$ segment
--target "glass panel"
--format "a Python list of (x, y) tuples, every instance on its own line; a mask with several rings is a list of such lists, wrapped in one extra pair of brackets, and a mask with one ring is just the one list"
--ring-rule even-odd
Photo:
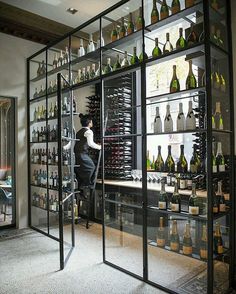
[(15, 104), (14, 100), (9, 98), (0, 97), (0, 123), (1, 127), (0, 134), (0, 155), (1, 153), (0, 162), (0, 227), (7, 225), (15, 224)]

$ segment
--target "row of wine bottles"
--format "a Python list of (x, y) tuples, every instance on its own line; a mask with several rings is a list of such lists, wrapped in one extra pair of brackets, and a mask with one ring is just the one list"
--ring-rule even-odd
[[(48, 164), (49, 165), (57, 165), (58, 163), (58, 150), (57, 148), (57, 152), (55, 147), (53, 147), (52, 153), (50, 148), (46, 153), (46, 149), (41, 149), (43, 148), (37, 149), (32, 149), (31, 158), (31, 163), (35, 164), (44, 165)], [(63, 150), (62, 157), (62, 162), (63, 166), (67, 166), (71, 163), (70, 156), (71, 158), (70, 153), (68, 150)]]
[[(181, 253), (187, 256), (191, 256), (195, 253), (196, 254), (197, 252), (193, 252), (193, 245), (191, 233), (190, 223), (186, 223), (185, 226), (184, 234), (182, 238), (182, 243), (181, 245), (178, 229), (177, 220), (172, 220), (172, 225), (169, 236), (169, 241), (167, 235), (166, 228), (164, 225), (164, 218), (160, 216), (159, 221), (159, 226), (157, 232), (156, 242), (158, 247), (164, 248), (169, 242), (170, 250), (176, 252)], [(202, 227), (201, 240), (196, 240), (195, 249), (199, 248), (199, 255), (202, 260), (207, 260), (208, 252), (207, 247), (208, 249), (207, 238), (207, 228), (205, 224)], [(223, 255), (224, 251), (223, 241), (221, 231), (220, 224), (216, 222), (215, 224), (214, 241), (214, 253), (217, 255)], [(182, 245), (182, 252), (180, 251)]]
[[(48, 206), (47, 205), (47, 194), (41, 194), (34, 192), (32, 196), (32, 205), (46, 210)], [(59, 201), (56, 195), (50, 195), (49, 200), (49, 209), (50, 211), (59, 212)]]

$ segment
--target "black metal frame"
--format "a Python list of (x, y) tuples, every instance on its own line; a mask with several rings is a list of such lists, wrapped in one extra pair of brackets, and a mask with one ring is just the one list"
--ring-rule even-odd
[[(132, 66), (128, 69), (125, 68), (113, 73), (103, 76), (100, 67), (100, 78), (90, 82), (85, 82), (77, 86), (69, 86), (71, 90), (85, 86), (91, 83), (101, 83), (100, 91), (101, 91), (102, 106), (104, 105), (104, 80), (108, 77), (114, 77), (128, 72), (133, 71), (139, 67), (141, 70), (141, 102), (142, 124), (142, 163), (143, 183), (142, 189), (143, 233), (143, 278), (106, 260), (105, 241), (105, 231), (104, 212), (102, 221), (103, 231), (103, 262), (132, 276), (170, 293), (175, 293), (175, 292), (153, 282), (148, 279), (148, 268), (147, 229), (147, 190), (146, 151), (147, 143), (146, 116), (146, 60), (137, 66)], [(58, 40), (50, 44), (45, 48), (39, 51), (27, 59), (27, 79), (28, 77), (27, 91), (28, 99), (30, 99), (29, 85), (30, 81), (29, 69), (30, 60), (42, 53), (61, 41), (69, 37), (69, 43), (71, 43), (71, 36), (75, 33), (81, 30), (95, 21), (99, 20), (100, 36), (100, 41), (102, 34), (102, 18), (107, 14), (118, 8), (124, 4), (129, 2), (129, 0), (122, 0), (108, 9), (98, 15), (75, 29)], [(207, 95), (207, 142), (212, 142), (212, 125), (211, 116), (212, 112), (211, 83), (211, 59), (210, 61), (212, 42), (207, 37), (202, 44), (205, 50), (206, 85), (205, 92)], [(208, 226), (208, 263), (207, 267), (208, 275), (208, 293), (213, 293), (214, 272), (213, 267), (213, 223), (214, 219), (212, 209), (213, 201), (212, 197), (208, 197), (208, 218), (207, 222)], [(230, 288), (233, 284), (235, 270), (234, 266), (235, 248), (235, 241), (234, 237), (235, 227), (235, 215), (234, 184), (234, 171), (231, 167), (231, 197), (232, 209), (230, 215), (231, 222), (230, 229), (231, 256), (230, 269)], [(231, 129), (234, 130), (234, 119), (233, 107), (234, 103), (233, 94), (233, 79), (232, 56), (231, 18), (230, 11), (230, 4), (227, 0), (227, 10), (228, 14), (227, 21), (227, 26), (229, 30), (228, 37), (228, 45), (230, 88), (230, 104), (231, 108), (230, 119)], [(207, 150), (207, 182), (208, 186), (207, 190), (209, 195), (212, 195), (212, 171), (211, 167), (212, 151), (212, 147), (208, 143)], [(204, 28), (206, 37), (210, 35), (210, 13), (209, 8), (210, 4), (210, 0), (205, 0), (202, 2), (204, 14)], [(102, 148), (102, 168), (103, 213), (105, 209), (105, 204), (104, 195), (105, 191), (104, 176), (104, 148)], [(231, 145), (230, 147), (231, 159), (233, 163), (234, 155), (234, 132), (233, 130), (230, 134)], [(63, 244), (63, 232), (60, 228), (60, 238), (58, 239), (33, 227), (36, 230), (60, 242), (61, 251)], [(104, 130), (104, 109), (102, 108), (101, 124), (102, 126), (102, 147), (104, 147), (104, 141), (105, 137)], [(143, 28), (141, 37), (143, 41), (142, 46), (143, 54), (145, 50), (145, 31)], [(58, 101), (58, 106), (60, 106), (60, 97), (61, 89), (58, 89), (57, 95)], [(62, 216), (62, 207), (60, 210), (60, 227), (63, 223)], [(99, 53), (100, 64), (102, 64), (102, 48)], [(141, 0), (142, 6), (142, 13), (144, 16), (144, 0)], [(28, 160), (30, 157), (30, 145), (28, 141)], [(28, 122), (30, 115), (30, 107), (28, 107)], [(29, 205), (29, 220), (31, 216), (31, 210)], [(61, 132), (59, 118), (58, 131)], [(29, 203), (30, 205), (30, 186), (29, 184)], [(58, 142), (59, 151), (62, 144)], [(29, 127), (28, 128), (28, 138), (30, 138)], [(69, 65), (69, 72), (71, 72), (71, 65)], [(61, 77), (58, 74), (58, 82)], [(175, 52), (169, 54), (174, 56)], [(61, 188), (58, 192), (62, 193)], [(182, 53), (176, 51), (176, 54)], [(166, 59), (172, 56), (167, 56)], [(61, 269), (63, 267), (61, 262)]]

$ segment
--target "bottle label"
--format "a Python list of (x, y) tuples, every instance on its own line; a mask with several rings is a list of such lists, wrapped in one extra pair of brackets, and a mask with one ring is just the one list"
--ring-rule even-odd
[(202, 259), (206, 260), (207, 258), (207, 250), (205, 249), (200, 249), (200, 255), (201, 259)]
[(212, 171), (213, 173), (217, 173), (217, 166), (215, 165), (212, 166)]
[(71, 217), (72, 214), (71, 211), (68, 211), (68, 217)]
[(166, 202), (163, 202), (159, 201), (159, 209), (164, 209), (162, 210), (167, 209)]
[(199, 215), (199, 207), (197, 206), (189, 206), (189, 214), (194, 215)]
[(180, 210), (179, 204), (175, 204), (171, 203), (171, 210), (174, 212), (179, 212)]
[(174, 251), (178, 252), (179, 250), (179, 243), (171, 242), (170, 243), (170, 247), (172, 251)]
[(49, 186), (53, 186), (53, 179), (49, 179)]
[(218, 213), (219, 212), (218, 207), (219, 206), (214, 206), (213, 209), (213, 213)]
[(223, 254), (224, 251), (223, 246), (224, 245), (218, 245), (217, 248), (217, 253), (219, 254)]
[(184, 179), (180, 179), (180, 189), (185, 189), (186, 187), (186, 180)]
[(192, 246), (184, 246), (183, 244), (183, 254), (186, 255), (192, 255)]
[(226, 210), (226, 205), (224, 204), (220, 204), (219, 207), (220, 212), (225, 212)]
[(165, 239), (158, 239), (157, 237), (157, 246), (161, 247), (165, 247)]
[(225, 172), (225, 165), (219, 165), (219, 172)]

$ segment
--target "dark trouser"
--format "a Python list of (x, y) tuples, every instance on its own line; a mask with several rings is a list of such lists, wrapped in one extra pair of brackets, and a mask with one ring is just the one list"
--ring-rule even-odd
[(75, 170), (76, 177), (78, 181), (79, 187), (82, 186), (87, 186), (93, 184), (95, 176), (95, 167), (94, 163), (87, 153), (81, 153), (76, 155), (76, 165), (79, 165), (79, 167), (76, 167)]

